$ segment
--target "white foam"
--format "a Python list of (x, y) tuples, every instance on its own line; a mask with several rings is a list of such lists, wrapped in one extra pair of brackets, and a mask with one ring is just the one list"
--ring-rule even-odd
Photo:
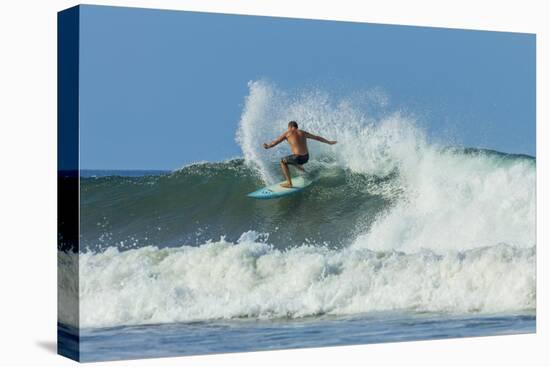
[[(377, 120), (355, 107), (352, 99), (333, 100), (327, 93), (317, 90), (300, 92), (294, 95), (283, 92), (265, 81), (253, 81), (249, 83), (250, 92), (245, 101), (245, 106), (242, 114), (236, 139), (240, 145), (246, 162), (259, 170), (266, 181), (272, 183), (279, 180), (280, 172), (279, 167), (272, 162), (278, 162), (277, 157), (289, 154), (289, 148), (283, 144), (269, 150), (263, 148), (262, 143), (271, 141), (283, 133), (287, 128), (288, 120), (297, 120), (300, 128), (339, 142), (337, 145), (331, 146), (313, 141), (309, 141), (310, 155), (314, 160), (329, 162), (359, 173), (385, 175), (391, 172), (402, 160), (426, 144), (423, 133), (415, 127), (415, 121), (396, 112)], [(379, 91), (374, 90), (364, 94), (364, 98), (377, 103), (387, 103), (386, 97), (382, 98)]]
[(462, 250), (504, 243), (526, 248), (534, 246), (536, 241), (535, 215), (536, 211), (535, 188), (536, 177), (534, 163), (524, 160), (519, 160), (502, 164), (497, 163), (498, 158), (483, 155), (466, 157), (462, 154), (427, 149), (400, 168), (400, 181), (405, 193), (403, 200), (398, 201), (389, 211), (380, 217), (368, 231), (356, 239), (354, 246), (380, 250), (397, 249), (410, 252), (423, 248), (428, 248), (435, 251), (450, 250)]
[(459, 313), (478, 312), (510, 312), (535, 309), (535, 248), (525, 249), (503, 245), (463, 252), (451, 252), (441, 255), (426, 251), (410, 254), (395, 252), (375, 252), (365, 249), (350, 248), (331, 250), (323, 247), (303, 246), (284, 251), (277, 250), (266, 244), (253, 241), (255, 235), (249, 233), (242, 236), (239, 244), (230, 244), (222, 240), (197, 247), (186, 246), (168, 249), (149, 247), (120, 252), (113, 247), (100, 254), (80, 254), (80, 323), (82, 327), (98, 327), (154, 323), (166, 323), (241, 317), (299, 317), (322, 314), (341, 315), (377, 311), (399, 310)]

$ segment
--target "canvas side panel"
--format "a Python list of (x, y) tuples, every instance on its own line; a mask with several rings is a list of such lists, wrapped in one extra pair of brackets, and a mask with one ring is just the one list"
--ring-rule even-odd
[(58, 79), (58, 103), (57, 107), (58, 117), (58, 237), (57, 245), (58, 263), (58, 353), (69, 358), (76, 360), (80, 360), (79, 339), (79, 280), (78, 276), (79, 230), (79, 25), (80, 8), (77, 6), (58, 13), (57, 31), (58, 61), (57, 75)]

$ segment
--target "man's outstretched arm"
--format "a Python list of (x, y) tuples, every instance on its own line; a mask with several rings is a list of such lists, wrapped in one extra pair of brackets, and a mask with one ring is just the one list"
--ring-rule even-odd
[(270, 143), (264, 143), (263, 146), (266, 150), (267, 149), (271, 148), (279, 144), (285, 140), (286, 138), (286, 133), (284, 133), (276, 139)]
[(315, 140), (331, 145), (333, 145), (337, 143), (337, 141), (330, 141), (320, 136), (314, 135), (307, 132), (305, 132), (307, 138)]

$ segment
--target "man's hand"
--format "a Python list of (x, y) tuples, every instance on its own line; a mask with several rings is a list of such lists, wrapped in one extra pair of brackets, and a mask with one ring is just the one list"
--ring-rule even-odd
[(263, 146), (265, 149), (269, 149), (270, 147), (270, 145), (266, 143), (264, 143)]

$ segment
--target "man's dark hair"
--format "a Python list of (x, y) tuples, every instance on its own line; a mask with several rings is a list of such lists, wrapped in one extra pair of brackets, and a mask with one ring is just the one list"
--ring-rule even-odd
[(292, 127), (297, 129), (298, 127), (298, 125), (296, 121), (290, 121), (288, 124), (289, 127)]

